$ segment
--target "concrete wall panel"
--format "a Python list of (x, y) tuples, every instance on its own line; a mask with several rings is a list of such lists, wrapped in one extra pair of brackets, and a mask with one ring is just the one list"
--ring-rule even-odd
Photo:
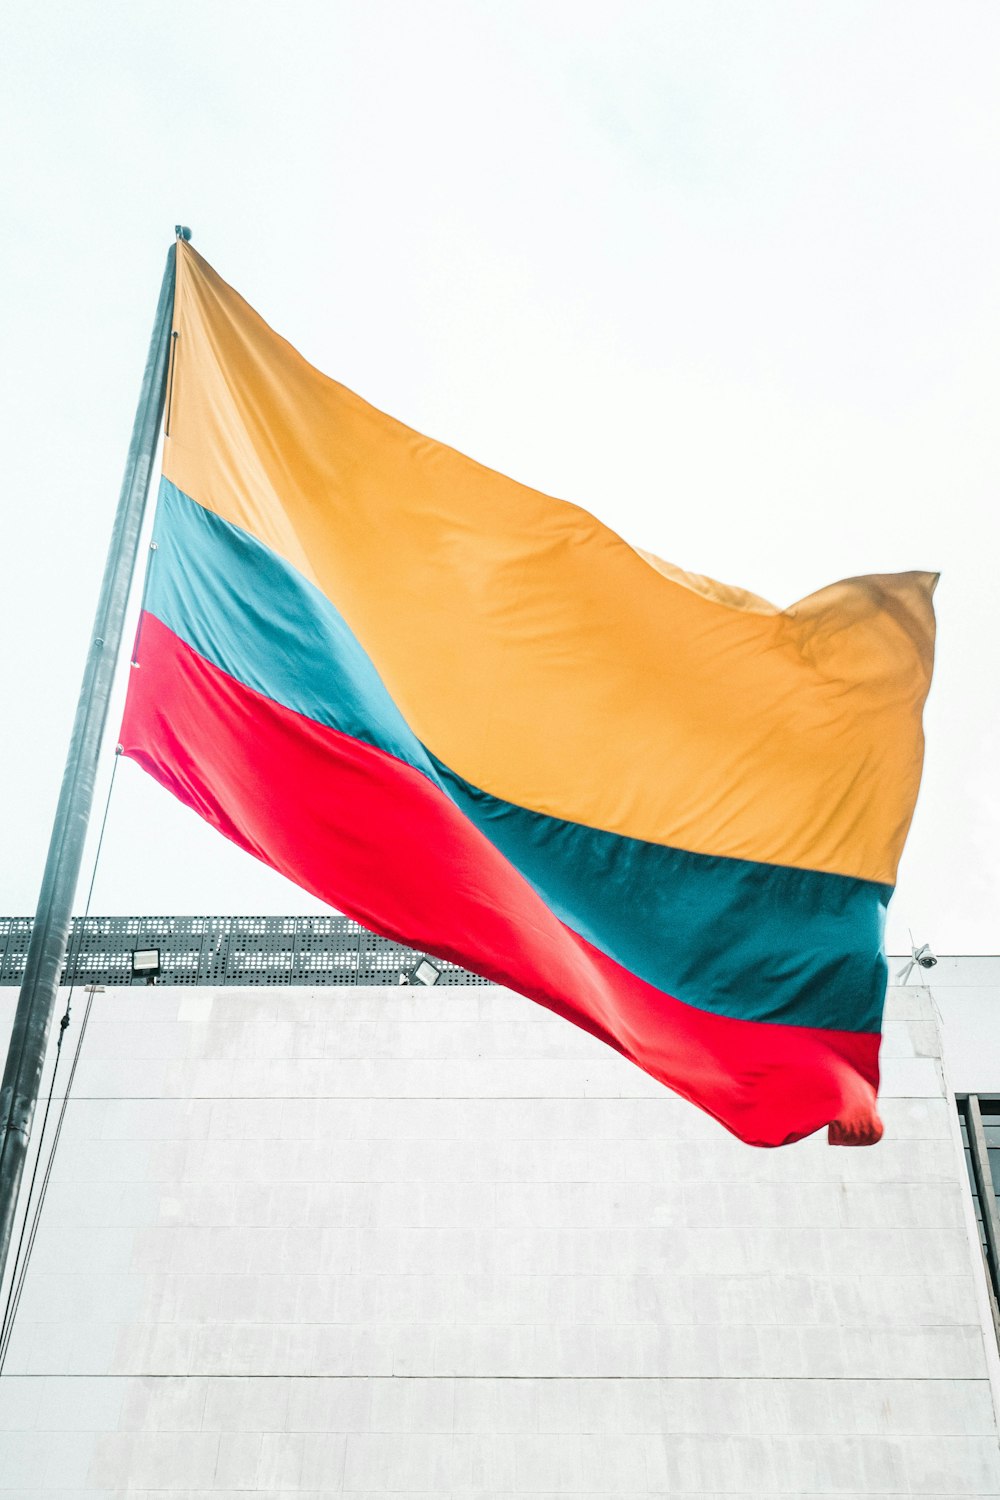
[(870, 1151), (831, 1150), (820, 1137), (773, 1153), (748, 1148), (587, 1036), (503, 990), (173, 990), (146, 987), (99, 994), (0, 1391), (0, 1494), (33, 1499), (129, 1495), (151, 1500), (260, 1496), (552, 1497), (921, 1495), (1000, 1496), (1000, 1462), (977, 1265), (931, 995), (919, 986), (892, 994), (884, 1042), (884, 1142)]

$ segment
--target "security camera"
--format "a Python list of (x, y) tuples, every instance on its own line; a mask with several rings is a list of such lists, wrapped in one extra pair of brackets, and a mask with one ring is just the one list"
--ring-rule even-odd
[(906, 984), (914, 967), (919, 966), (924, 969), (933, 968), (937, 963), (937, 958), (928, 944), (918, 946), (913, 942), (911, 933), (911, 956), (909, 960), (896, 976), (896, 983)]

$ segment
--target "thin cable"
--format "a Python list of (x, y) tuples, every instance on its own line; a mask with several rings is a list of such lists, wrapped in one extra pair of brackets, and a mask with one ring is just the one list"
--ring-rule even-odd
[[(130, 662), (132, 668), (140, 667), (139, 656), (142, 630), (145, 617), (147, 600), (153, 564), (158, 549), (158, 545), (154, 537), (149, 543), (141, 597), (134, 641), (131, 653)], [(154, 518), (154, 528), (156, 523), (156, 518)]]
[(9, 1311), (0, 1341), (0, 1375), (2, 1375), (33, 1249), (50, 1180), (56, 1152), (61, 1136), (68, 1101), (93, 1003), (93, 993), (89, 993), (88, 999), (66, 1092), (62, 1104), (32, 1221), (24, 1256), (16, 1283), (12, 1283), (8, 1299)]
[(25, 1205), (25, 1211), (12, 1268), (11, 1281), (0, 1331), (0, 1373), (2, 1373), (7, 1331), (28, 1220), (29, 1211), (37, 1177), (43, 1143), (52, 1102), (63, 1040), (69, 1020), (68, 1012), (61, 1017), (55, 1061), (38, 1140), (38, 1146)]
[(177, 344), (179, 337), (179, 331), (175, 329), (171, 331), (170, 345), (168, 386), (166, 402), (166, 411), (164, 427), (164, 437), (169, 438), (170, 434), (170, 425), (172, 406)]
[[(70, 1024), (72, 1003), (76, 980), (74, 964), (64, 1012), (60, 1022), (54, 1066), (47, 1099), (15, 1257), (11, 1275), (11, 1281), (0, 1331), (0, 1375), (2, 1375), (32, 1251), (72, 1088), (93, 1003), (94, 991), (91, 986), (78, 1040), (38, 1198), (22, 1262), (22, 1251), (52, 1102), (64, 1036)], [(116, 749), (88, 890), (83, 922), (88, 919), (107, 824), (118, 764), (123, 748), (119, 745)]]

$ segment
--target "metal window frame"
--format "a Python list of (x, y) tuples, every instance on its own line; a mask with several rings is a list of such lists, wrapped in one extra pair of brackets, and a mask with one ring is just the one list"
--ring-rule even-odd
[(988, 1112), (1000, 1121), (1000, 1094), (956, 1094), (955, 1099), (959, 1116), (966, 1126), (970, 1152), (970, 1158), (988, 1251), (983, 1258), (986, 1272), (995, 1331), (1000, 1342), (1000, 1208), (994, 1186), (983, 1122), (982, 1102), (998, 1107)]

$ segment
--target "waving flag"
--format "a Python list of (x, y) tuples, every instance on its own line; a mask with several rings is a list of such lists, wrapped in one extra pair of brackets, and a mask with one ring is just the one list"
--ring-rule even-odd
[(512, 987), (593, 1033), (751, 1143), (781, 1145), (829, 1124), (831, 1141), (877, 1141), (878, 1048), (886, 978), (882, 927), (922, 770), (921, 714), (933, 658), (932, 573), (848, 579), (781, 611), (752, 594), (688, 574), (633, 548), (584, 510), (524, 487), (403, 426), (309, 366), (187, 244), (179, 242), (169, 420), (153, 553), (122, 734), (124, 751), (237, 844), (365, 926)]

